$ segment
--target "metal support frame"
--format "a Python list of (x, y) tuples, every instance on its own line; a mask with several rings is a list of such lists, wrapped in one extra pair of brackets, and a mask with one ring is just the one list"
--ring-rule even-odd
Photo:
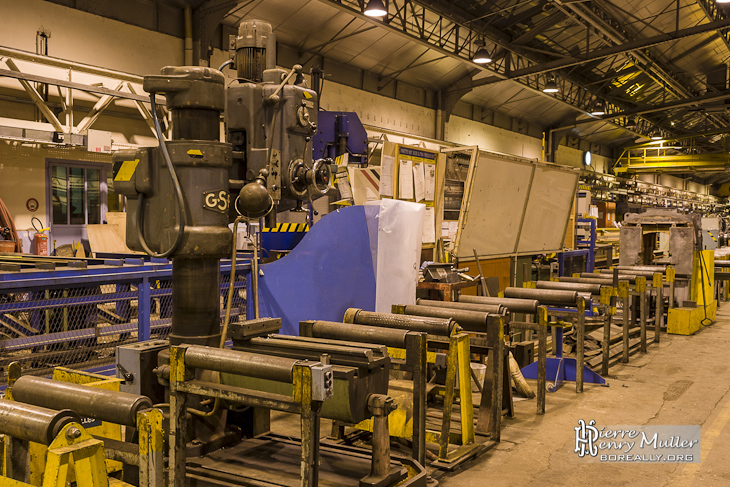
[(312, 372), (311, 367), (318, 364), (311, 362), (298, 362), (293, 366), (292, 377), (293, 392), (291, 397), (197, 380), (193, 379), (192, 370), (188, 368), (185, 358), (188, 345), (170, 346), (170, 423), (169, 486), (174, 487), (184, 487), (186, 483), (186, 430), (187, 398), (190, 394), (205, 397), (223, 399), (245, 405), (299, 414), (301, 418), (301, 487), (316, 487), (318, 483), (320, 411), (322, 402), (314, 400), (312, 396)]
[[(552, 327), (554, 332), (553, 349), (554, 357), (547, 357), (546, 362), (546, 374), (552, 381), (547, 383), (547, 391), (556, 392), (561, 386), (564, 381), (576, 381), (576, 393), (582, 393), (584, 382), (605, 385), (605, 379), (600, 375), (594, 372), (585, 365), (583, 345), (585, 333), (586, 302), (584, 298), (579, 297), (574, 308), (546, 308), (546, 314), (558, 318), (564, 318), (568, 320), (559, 319), (555, 321), (546, 321), (546, 325)], [(576, 359), (567, 358), (563, 357), (563, 334), (564, 328), (575, 326), (577, 336)], [(522, 369), (523, 377), (531, 379), (537, 379), (539, 370), (537, 361)]]
[[(28, 293), (32, 299), (25, 301), (12, 301), (0, 304), (0, 329), (9, 325), (17, 329), (19, 337), (0, 341), (0, 352), (15, 351), (63, 343), (73, 340), (88, 339), (138, 332), (138, 341), (147, 341), (153, 332), (158, 333), (170, 327), (170, 317), (152, 319), (151, 307), (153, 299), (171, 297), (171, 287), (163, 285), (159, 288), (152, 289), (154, 283), (170, 281), (172, 276), (171, 265), (166, 262), (145, 262), (140, 259), (127, 259), (125, 264), (117, 266), (115, 261), (107, 260), (108, 266), (89, 266), (85, 269), (61, 268), (54, 270), (28, 271), (20, 273), (0, 273), (0, 295), (12, 293)], [(116, 303), (117, 317), (125, 321), (114, 324), (51, 333), (44, 329), (42, 316), (45, 311), (53, 309), (65, 309), (76, 306), (100, 305), (104, 303)], [(71, 296), (48, 298), (48, 290), (93, 288), (100, 285), (116, 285), (116, 293), (79, 295), (73, 292)], [(28, 329), (20, 329), (18, 323), (3, 318), (5, 314), (30, 312), (31, 316)], [(238, 276), (246, 276), (250, 271), (250, 263), (240, 260), (235, 269)], [(130, 303), (134, 300), (138, 302), (138, 318), (133, 321), (129, 312)], [(221, 275), (230, 274), (230, 261), (221, 261)], [(227, 299), (228, 283), (221, 283), (222, 298)], [(243, 280), (234, 284), (236, 289), (243, 289), (246, 284)], [(239, 311), (233, 310), (232, 318), (246, 311), (242, 305)]]
[(621, 362), (625, 363), (629, 363), (629, 334), (631, 321), (630, 318), (630, 300), (629, 285), (628, 281), (620, 281), (618, 285), (618, 296), (622, 304), (622, 355)]
[[(388, 347), (388, 354), (392, 359), (403, 360), (405, 363), (390, 363), (395, 369), (406, 370), (412, 374), (413, 391), (412, 396), (412, 424), (411, 435), (409, 435), (406, 427), (390, 429), (390, 436), (399, 436), (396, 431), (403, 433), (403, 436), (408, 436), (412, 443), (412, 458), (422, 465), (426, 465), (426, 430), (428, 363), (427, 334), (419, 332), (407, 332), (404, 349)], [(370, 430), (369, 424), (370, 420), (359, 423), (356, 427)]]
[(600, 302), (604, 307), (606, 311), (603, 330), (602, 353), (602, 360), (601, 375), (605, 377), (609, 374), (611, 329), (613, 318), (616, 313), (616, 300), (618, 293), (617, 287), (609, 286), (601, 286)]
[[(475, 433), (489, 437), (496, 444), (500, 438), (503, 403), (503, 386), (505, 378), (504, 316), (490, 315), (487, 321), (486, 346), (471, 347), (469, 335), (461, 331), (460, 327), (454, 327), (446, 342), (434, 338), (428, 341), (429, 349), (447, 349), (445, 385), (432, 388), (431, 393), (443, 394), (444, 399), (442, 413), (441, 431), (425, 430), (425, 441), (439, 446), (438, 459), (431, 464), (440, 468), (451, 469), (485, 450), (485, 445), (475, 441)], [(471, 352), (480, 353), (476, 351), (488, 352), (488, 373), (481, 388), (482, 392), (476, 427), (474, 427), (474, 411), (471, 384)], [(450, 434), (452, 410), (457, 393), (455, 387), (459, 380), (460, 435)], [(438, 354), (428, 351), (427, 363), (436, 363)], [(403, 314), (405, 307), (394, 305), (393, 309), (396, 314)], [(394, 357), (403, 358), (403, 353), (399, 352)], [(450, 449), (450, 445), (457, 445), (455, 449)]]
[[(132, 83), (142, 85), (143, 77), (58, 59), (47, 56), (35, 55), (21, 51), (0, 47), (0, 65), (4, 64), (9, 69), (0, 69), (0, 76), (16, 79), (48, 122), (57, 133), (69, 135), (61, 142), (66, 145), (85, 145), (84, 138), (70, 136), (74, 134), (82, 134), (93, 126), (104, 110), (113, 105), (116, 99), (127, 99), (133, 101), (142, 118), (150, 128), (151, 132), (155, 134), (151, 114), (147, 106), (150, 102), (149, 96), (137, 93)], [(31, 83), (39, 83), (57, 87), (63, 110), (66, 115), (64, 124), (60, 121), (51, 108)], [(74, 104), (73, 90), (85, 92), (101, 96), (81, 121), (74, 126), (73, 120)], [(60, 79), (23, 72), (19, 69), (14, 59), (67, 70), (67, 79)], [(74, 71), (97, 75), (102, 83), (111, 81), (115, 84), (113, 89), (102, 86), (72, 82)], [(168, 114), (164, 103), (164, 97), (158, 95), (157, 102), (163, 113)], [(65, 94), (60, 90), (65, 87)]]
[[(66, 487), (71, 478), (70, 474), (75, 473), (75, 482), (78, 487), (108, 487), (110, 483), (106, 471), (104, 451), (104, 443), (90, 435), (79, 423), (71, 422), (63, 427), (56, 437), (49, 445), (46, 452), (45, 468), (42, 478), (42, 487)], [(8, 476), (0, 477), (0, 484), (9, 487), (31, 487), (32, 484), (12, 478), (23, 472), (14, 472), (8, 468), (3, 474)], [(18, 461), (25, 455), (16, 455), (24, 452), (12, 451), (23, 444), (6, 436), (4, 443), (6, 456), (15, 456)], [(122, 487), (132, 485), (117, 481), (116, 485)], [(24, 460), (30, 464), (30, 456)]]
[(653, 340), (655, 344), (660, 342), (660, 331), (663, 324), (664, 311), (663, 282), (663, 275), (660, 273), (654, 273), (653, 278), (653, 286), (656, 290), (655, 317), (654, 323), (655, 331)]
[[(119, 425), (103, 422), (97, 426), (87, 427), (87, 432), (104, 441), (103, 450), (106, 461), (105, 473), (111, 473), (119, 470), (114, 464), (118, 462), (137, 467), (139, 472), (140, 487), (162, 487), (164, 483), (164, 456), (163, 445), (164, 441), (163, 414), (161, 410), (153, 408), (139, 411), (136, 418), (136, 428), (138, 432), (138, 445), (133, 445), (121, 440)], [(99, 388), (104, 390), (117, 391), (120, 379), (59, 367), (54, 370), (53, 379), (59, 381)], [(8, 369), (9, 386), (5, 394), (9, 399), (14, 400), (13, 389), (16, 380), (20, 378), (20, 365), (16, 362), (12, 362)], [(31, 448), (31, 455), (38, 451)]]
[(646, 278), (641, 276), (637, 276), (635, 284), (635, 289), (639, 299), (640, 343), (640, 349), (641, 353), (647, 353), (647, 302), (648, 298), (647, 294), (651, 292), (651, 286), (647, 286)]
[(548, 323), (547, 308), (542, 306), (538, 308), (536, 323), (526, 322), (510, 322), (510, 328), (515, 330), (520, 329), (528, 330), (537, 332), (538, 340), (537, 377), (537, 402), (536, 406), (538, 415), (545, 414), (546, 402), (546, 381), (547, 359), (547, 333)]

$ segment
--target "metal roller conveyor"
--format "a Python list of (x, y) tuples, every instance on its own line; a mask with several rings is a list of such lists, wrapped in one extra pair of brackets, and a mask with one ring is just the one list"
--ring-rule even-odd
[(146, 409), (152, 408), (152, 402), (148, 397), (129, 393), (107, 390), (50, 379), (31, 376), (23, 376), (18, 378), (12, 388), (14, 400), (45, 408), (58, 409), (70, 409), (85, 417), (89, 417), (113, 423), (136, 427), (137, 412)]
[[(364, 343), (376, 343), (384, 345), (388, 347), (401, 348), (406, 348), (406, 341), (409, 330), (401, 329), (393, 329), (364, 325), (353, 326), (349, 323), (344, 323), (324, 321), (308, 321), (304, 322), (300, 322), (300, 334), (303, 336), (310, 336), (315, 338), (339, 340)], [(309, 331), (305, 334), (301, 327), (306, 327)]]
[[(258, 330), (253, 323), (235, 323), (231, 330), (233, 337), (233, 354), (262, 357), (264, 368), (273, 364), (317, 363), (327, 356), (327, 362), (332, 366), (334, 397), (324, 402), (320, 411), (323, 418), (355, 424), (372, 416), (366, 399), (372, 394), (387, 394), (390, 365), (386, 345), (376, 337), (368, 336), (369, 342), (361, 344), (360, 340), (344, 341), (339, 339), (271, 334), (265, 329)], [(269, 374), (255, 375), (225, 370), (220, 379), (223, 384), (259, 391), (283, 395), (292, 395), (292, 381), (280, 381)], [(379, 329), (377, 333), (401, 346), (408, 331)], [(320, 322), (319, 328), (341, 327), (340, 334), (359, 328), (348, 324), (329, 322)], [(304, 321), (299, 325), (306, 327), (315, 321)]]
[(239, 351), (198, 346), (188, 346), (185, 356), (185, 362), (192, 367), (199, 368), (256, 378), (266, 379), (279, 382), (291, 383), (293, 379), (293, 368), (299, 360)]
[(72, 422), (81, 423), (81, 418), (77, 412), (66, 409), (60, 411), (9, 400), (0, 400), (0, 432), (16, 439), (49, 445), (63, 428), (67, 424)]
[(417, 299), (416, 305), (441, 307), (442, 308), (459, 309), (477, 311), (493, 314), (503, 314), (507, 312), (507, 308), (499, 304), (480, 304), (457, 302), (420, 299)]
[[(567, 282), (541, 281), (537, 281), (536, 285), (538, 290), (539, 289), (567, 290), (588, 293), (595, 295), (599, 295), (603, 284), (579, 283)], [(610, 286), (610, 283), (606, 284)]]
[(505, 307), (510, 313), (519, 313), (536, 314), (539, 306), (539, 301), (532, 299), (506, 298), (477, 296), (465, 295), (459, 295), (459, 303), (488, 304), (499, 304)]
[(402, 329), (406, 330), (424, 332), (432, 335), (445, 336), (449, 336), (457, 324), (456, 321), (449, 316), (435, 317), (430, 315), (408, 316), (401, 314), (380, 313), (372, 312), (354, 308), (349, 308), (346, 312), (343, 321), (347, 323), (363, 324), (377, 327)]
[(645, 266), (624, 266), (620, 265), (616, 267), (619, 271), (628, 271), (632, 272), (636, 271), (649, 272), (654, 272), (665, 273), (668, 266), (661, 265), (657, 265), (653, 266), (649, 265)]
[(541, 305), (575, 306), (578, 299), (578, 292), (565, 290), (539, 289), (509, 287), (504, 290), (505, 297), (514, 298), (518, 298), (535, 299), (539, 301)]
[(394, 305), (394, 309), (397, 309), (406, 315), (423, 316), (452, 319), (466, 331), (486, 333), (487, 329), (487, 321), (490, 313), (470, 310), (445, 308), (433, 306), (415, 305)]
[[(595, 284), (609, 286), (613, 285), (613, 279), (597, 278), (590, 278), (570, 277), (564, 276), (558, 278), (560, 282), (572, 283)], [(631, 280), (623, 275), (619, 276), (620, 281), (629, 281)]]
[[(649, 271), (627, 270), (618, 270), (618, 274), (620, 278), (625, 275), (646, 277), (647, 279), (651, 279), (656, 272)], [(615, 270), (607, 269), (601, 269), (600, 272), (601, 276), (607, 275), (612, 276)]]
[[(387, 356), (386, 347), (378, 342), (368, 344), (347, 342), (331, 339), (316, 339), (308, 337), (273, 334), (266, 337), (254, 337), (246, 341), (244, 351), (313, 361), (318, 361), (324, 353), (328, 356), (332, 364), (353, 367), (377, 368), (382, 366), (383, 357)], [(234, 346), (238, 351), (240, 342), (236, 341)]]
[[(593, 279), (604, 280), (608, 282), (612, 282), (613, 277), (605, 274), (585, 273), (581, 273), (580, 276), (582, 278), (589, 279)], [(619, 280), (626, 280), (633, 284), (635, 283), (637, 275), (632, 274), (619, 274)]]

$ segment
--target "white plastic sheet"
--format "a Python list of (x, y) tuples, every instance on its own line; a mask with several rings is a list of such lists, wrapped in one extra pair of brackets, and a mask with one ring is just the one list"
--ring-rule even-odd
[(380, 205), (380, 210), (376, 217), (378, 221), (376, 271), (376, 312), (391, 312), (392, 304), (415, 304), (415, 294), (419, 271), (425, 204), (386, 199), (381, 201), (365, 203), (369, 205)]

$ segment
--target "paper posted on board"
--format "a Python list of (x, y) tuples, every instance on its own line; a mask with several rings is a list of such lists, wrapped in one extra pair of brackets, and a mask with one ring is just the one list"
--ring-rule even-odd
[(413, 173), (415, 192), (415, 201), (419, 202), (425, 199), (425, 194), (424, 167), (424, 163), (418, 163), (413, 166)]
[(401, 160), (399, 164), (399, 191), (398, 198), (406, 200), (412, 199), (414, 198), (412, 160)]
[(436, 243), (435, 213), (435, 208), (426, 206), (425, 210), (423, 227), (422, 240), (423, 243)]
[(393, 156), (383, 155), (381, 159), (380, 184), (380, 196), (388, 196), (392, 197), (394, 195), (393, 188), (395, 159)]

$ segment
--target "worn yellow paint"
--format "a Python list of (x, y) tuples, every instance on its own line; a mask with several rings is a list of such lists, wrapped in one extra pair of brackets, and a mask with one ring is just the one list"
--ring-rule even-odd
[(675, 281), (675, 276), (676, 272), (673, 266), (668, 266), (666, 270), (666, 275), (668, 284), (669, 283), (671, 283)]
[(170, 346), (170, 380), (176, 382), (185, 382), (185, 364), (184, 360), (185, 356), (185, 348), (174, 346)]
[[(117, 378), (111, 378), (107, 376), (62, 367), (58, 367), (54, 369), (52, 377), (55, 380), (107, 390), (118, 392), (123, 379)], [(122, 441), (122, 436), (121, 425), (103, 421), (101, 425), (85, 428), (90, 434), (99, 437)], [(120, 461), (106, 460), (107, 472), (110, 473), (122, 471), (123, 465)], [(45, 454), (46, 448), (42, 445), (38, 445)], [(44, 470), (42, 464), (40, 470)]]
[(618, 288), (618, 297), (622, 299), (628, 299), (629, 293), (629, 282), (627, 281), (619, 281)]
[(202, 157), (203, 155), (202, 151), (198, 149), (191, 149), (187, 151), (187, 154), (191, 156), (195, 156)]
[[(394, 437), (408, 439), (412, 438), (413, 434), (413, 422), (412, 411), (400, 407), (389, 414), (388, 418), (389, 436)], [(373, 432), (373, 418), (369, 418), (355, 425), (355, 428), (365, 431)]]
[(613, 297), (614, 293), (614, 287), (602, 286), (600, 289), (600, 304), (606, 306), (610, 306), (611, 302), (611, 298)]
[[(395, 348), (387, 347), (389, 357), (396, 359), (402, 360), (406, 360), (406, 349)], [(436, 352), (427, 351), (427, 363), (435, 363), (437, 354)]]
[[(78, 423), (70, 423), (63, 428), (48, 448), (47, 461), (42, 483), (42, 487), (66, 487), (71, 473), (75, 473), (75, 480), (77, 487), (109, 487), (109, 482), (106, 471), (103, 442), (94, 438)], [(71, 428), (78, 428), (81, 435), (77, 438), (69, 438), (66, 433)]]
[(642, 276), (637, 276), (635, 282), (635, 289), (638, 293), (642, 293), (646, 292), (647, 283), (646, 282), (646, 278)]
[(307, 404), (312, 402), (311, 392), (311, 368), (304, 366), (295, 366), (293, 373), (293, 400), (300, 404)]
[(653, 276), (653, 287), (658, 289), (659, 288), (663, 286), (663, 277), (661, 273), (654, 273)]
[[(459, 375), (460, 409), (462, 440), (462, 444), (468, 444), (474, 442), (474, 428), (471, 377), (469, 336), (464, 334), (456, 338), (457, 359)], [(501, 332), (499, 340), (503, 340), (503, 336)]]
[(121, 166), (114, 179), (116, 181), (125, 182), (130, 181), (134, 174), (139, 163), (139, 159), (128, 161), (123, 161)]
[[(691, 335), (699, 330), (705, 317), (705, 306), (699, 306), (695, 308), (671, 308), (668, 310), (667, 329), (667, 333), (681, 335)], [(714, 321), (716, 317), (717, 301), (712, 301), (706, 308), (708, 318)]]

